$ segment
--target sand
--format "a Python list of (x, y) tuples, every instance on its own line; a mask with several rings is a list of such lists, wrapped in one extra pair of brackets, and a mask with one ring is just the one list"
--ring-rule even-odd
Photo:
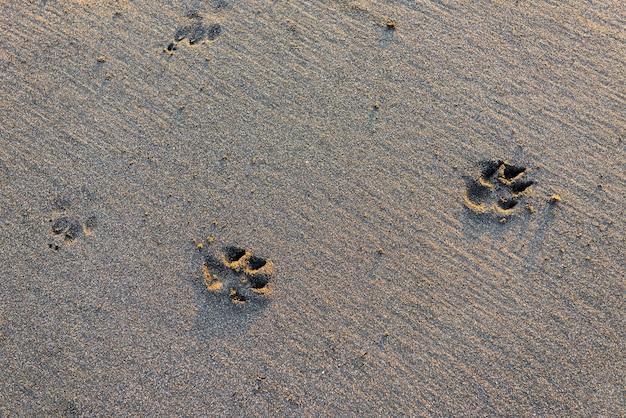
[[(471, 1), (460, 2), (276, 1), (32, 0), (0, 4), (0, 245), (0, 416), (598, 416), (626, 416), (625, 228), (626, 224), (626, 12), (621, 1)], [(261, 280), (254, 267), (260, 258), (272, 268)]]

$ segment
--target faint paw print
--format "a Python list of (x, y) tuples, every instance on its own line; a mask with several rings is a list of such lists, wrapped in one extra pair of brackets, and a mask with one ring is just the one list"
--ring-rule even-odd
[(191, 47), (192, 46), (204, 42), (216, 40), (218, 36), (222, 33), (222, 26), (218, 23), (212, 23), (208, 25), (204, 25), (202, 16), (197, 11), (190, 11), (186, 16), (189, 21), (188, 24), (178, 28), (175, 34), (174, 39), (165, 49), (166, 52), (172, 53), (178, 49), (178, 45), (186, 39)]

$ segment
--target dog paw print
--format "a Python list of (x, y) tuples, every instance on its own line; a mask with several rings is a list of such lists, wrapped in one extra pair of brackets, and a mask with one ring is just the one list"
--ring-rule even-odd
[(272, 286), (271, 280), (274, 273), (274, 266), (270, 260), (254, 255), (248, 250), (234, 246), (228, 246), (218, 253), (211, 251), (205, 252), (202, 266), (204, 281), (207, 290), (221, 295), (228, 298), (233, 304), (244, 304), (271, 294)]
[(508, 216), (512, 214), (521, 206), (520, 203), (535, 181), (526, 179), (527, 167), (513, 165), (501, 160), (493, 160), (481, 163), (482, 169), (479, 176), (475, 178), (466, 177), (467, 188), (464, 198), (466, 206), (471, 210), (478, 213), (492, 213), (501, 216)]
[(203, 17), (197, 12), (194, 11), (187, 13), (186, 18), (189, 20), (187, 24), (177, 29), (173, 41), (169, 43), (165, 50), (166, 52), (171, 53), (178, 49), (178, 44), (186, 40), (189, 44), (191, 46), (205, 42), (210, 42), (216, 40), (220, 35), (222, 31), (222, 26), (218, 23), (213, 23), (206, 25), (203, 21)]
[[(94, 229), (97, 225), (97, 218), (94, 216), (90, 216), (82, 223), (75, 219), (69, 216), (62, 216), (55, 219), (50, 220), (51, 224), (50, 230), (52, 235), (58, 238), (62, 238), (66, 244), (70, 244), (82, 236), (92, 234)], [(57, 250), (61, 247), (56, 243), (52, 244), (49, 244), (49, 247)]]

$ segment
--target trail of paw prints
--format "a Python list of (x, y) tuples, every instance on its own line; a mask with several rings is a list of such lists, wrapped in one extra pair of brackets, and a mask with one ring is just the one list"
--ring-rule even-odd
[(165, 51), (171, 54), (178, 49), (178, 45), (186, 40), (190, 46), (192, 46), (203, 43), (215, 41), (219, 37), (222, 32), (222, 26), (217, 22), (206, 24), (203, 22), (203, 18), (197, 11), (194, 11), (187, 13), (186, 18), (189, 20), (187, 24), (177, 29), (172, 42), (169, 43), (165, 49)]
[(228, 246), (219, 251), (212, 250), (210, 243), (208, 248), (200, 247), (203, 254), (203, 262), (202, 267), (204, 282), (207, 290), (228, 299), (235, 304), (244, 304), (265, 298), (272, 293), (274, 269), (273, 261), (254, 255), (248, 250), (234, 246)]
[[(501, 160), (492, 160), (479, 163), (482, 168), (478, 177), (465, 177), (467, 188), (464, 196), (465, 206), (476, 213), (485, 214), (493, 214), (504, 219), (519, 210), (525, 197), (529, 194), (530, 188), (535, 182), (526, 178), (527, 171), (526, 167), (510, 164)], [(532, 213), (532, 205), (526, 206)]]
[(58, 239), (53, 243), (49, 243), (48, 246), (55, 250), (59, 250), (62, 243), (71, 244), (81, 237), (93, 234), (94, 229), (97, 227), (97, 219), (95, 215), (94, 216), (90, 216), (82, 222), (70, 216), (61, 216), (55, 219), (48, 220), (51, 224), (50, 231), (53, 237)]

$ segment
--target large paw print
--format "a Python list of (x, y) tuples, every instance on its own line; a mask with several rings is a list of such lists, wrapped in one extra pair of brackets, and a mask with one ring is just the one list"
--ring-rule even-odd
[(270, 294), (272, 286), (271, 279), (274, 273), (274, 267), (271, 261), (254, 255), (248, 250), (234, 246), (224, 247), (222, 252), (213, 251), (209, 248), (205, 251), (202, 267), (205, 285), (208, 291), (216, 293), (229, 298), (232, 303), (244, 304)]
[(464, 198), (466, 206), (471, 210), (478, 213), (493, 213), (500, 216), (508, 216), (518, 209), (523, 198), (528, 192), (530, 186), (535, 182), (531, 180), (525, 180), (526, 167), (513, 165), (501, 160), (481, 162), (482, 169), (479, 176), (475, 178), (466, 177), (467, 188)]

